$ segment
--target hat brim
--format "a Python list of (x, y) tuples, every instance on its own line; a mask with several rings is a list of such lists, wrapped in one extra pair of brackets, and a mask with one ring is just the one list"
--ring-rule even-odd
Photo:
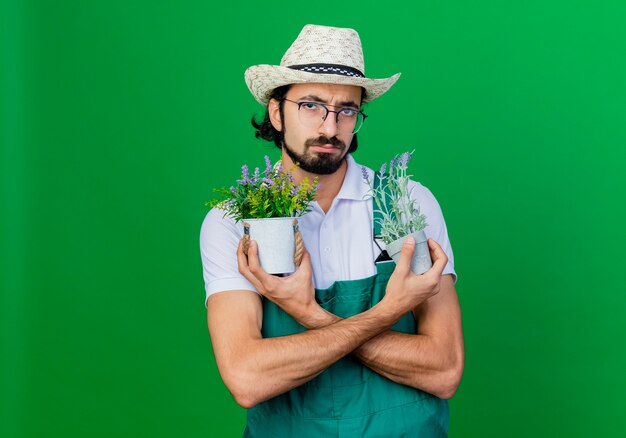
[(269, 100), (271, 92), (278, 87), (290, 84), (303, 83), (323, 83), (362, 86), (366, 91), (366, 97), (363, 103), (370, 102), (379, 97), (391, 88), (400, 77), (400, 72), (388, 78), (380, 79), (362, 78), (332, 74), (325, 74), (306, 72), (292, 69), (287, 67), (271, 65), (256, 65), (248, 68), (245, 72), (245, 81), (250, 91), (258, 102), (265, 107)]

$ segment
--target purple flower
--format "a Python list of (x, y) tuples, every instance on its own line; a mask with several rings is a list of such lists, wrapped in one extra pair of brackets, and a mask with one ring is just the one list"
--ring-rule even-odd
[(297, 188), (294, 184), (294, 187), (293, 185), (290, 191), (290, 194), (291, 196), (295, 196), (296, 195), (298, 191), (298, 186)]
[(394, 156), (391, 161), (390, 163), (390, 167), (389, 171), (391, 174), (394, 170), (396, 163), (396, 157), (398, 156)]
[(236, 195), (236, 188), (233, 186), (232, 187), (231, 185), (230, 190), (233, 195)]
[(401, 155), (399, 160), (399, 164), (401, 167), (405, 167), (407, 166), (412, 154), (410, 152), (406, 152)]
[(238, 184), (243, 185), (250, 183), (249, 176), (249, 172), (248, 167), (247, 165), (243, 165), (242, 168), (242, 179), (238, 179), (237, 182)]
[(269, 156), (265, 155), (264, 160), (265, 158), (266, 168), (264, 172), (266, 176), (270, 174), (272, 171), (272, 165)]
[(365, 166), (362, 166), (361, 170), (363, 178), (366, 182), (369, 182), (369, 176), (367, 170)]
[(253, 175), (252, 182), (253, 184), (257, 182), (258, 181), (260, 172), (258, 167), (255, 167), (255, 171)]
[(286, 180), (290, 183), (294, 183), (294, 181), (293, 176), (291, 172), (287, 172), (286, 175)]
[(387, 162), (383, 163), (381, 167), (379, 172), (381, 177), (385, 174), (386, 168), (387, 163), (385, 163)]
[(263, 179), (263, 184), (265, 184), (267, 188), (272, 187), (274, 181), (270, 178), (266, 177), (264, 178)]

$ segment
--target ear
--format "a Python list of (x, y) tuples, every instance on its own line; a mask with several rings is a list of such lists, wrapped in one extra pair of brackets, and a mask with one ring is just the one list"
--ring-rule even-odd
[(275, 129), (278, 131), (282, 131), (282, 121), (280, 116), (280, 112), (279, 101), (275, 99), (270, 99), (268, 106), (268, 112), (270, 121)]

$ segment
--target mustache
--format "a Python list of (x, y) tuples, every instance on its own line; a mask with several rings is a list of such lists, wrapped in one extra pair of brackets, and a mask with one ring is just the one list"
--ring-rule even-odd
[(329, 138), (325, 136), (321, 136), (316, 139), (309, 139), (305, 142), (305, 146), (309, 147), (314, 146), (322, 146), (326, 144), (330, 144), (336, 148), (341, 149), (345, 148), (345, 143), (341, 140), (336, 137)]

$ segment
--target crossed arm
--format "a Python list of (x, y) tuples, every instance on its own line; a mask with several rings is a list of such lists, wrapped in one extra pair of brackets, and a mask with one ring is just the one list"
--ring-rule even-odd
[[(274, 338), (261, 337), (262, 309), (260, 296), (250, 291), (231, 291), (210, 296), (208, 304), (208, 324), (218, 368), (225, 383), (240, 405), (248, 408), (311, 380), (329, 366), (348, 354), (352, 354), (372, 370), (396, 382), (421, 389), (442, 398), (451, 398), (459, 384), (463, 369), (463, 342), (459, 304), (451, 276), (441, 274), (447, 259), (439, 246), (431, 240), (431, 254), (434, 261), (433, 268), (422, 276), (415, 276), (408, 269), (412, 249), (405, 245), (401, 259), (389, 282), (386, 295), (381, 302), (367, 311), (349, 318), (342, 319), (323, 310), (315, 301), (311, 280), (310, 261), (306, 252), (299, 270), (289, 277), (280, 278), (264, 274), (258, 263), (253, 244), (247, 259), (240, 248), (238, 252), (240, 271), (251, 280), (259, 292), (276, 303), (309, 330), (302, 333)], [(419, 322), (418, 333), (414, 335), (395, 332), (388, 329), (411, 308)]]

